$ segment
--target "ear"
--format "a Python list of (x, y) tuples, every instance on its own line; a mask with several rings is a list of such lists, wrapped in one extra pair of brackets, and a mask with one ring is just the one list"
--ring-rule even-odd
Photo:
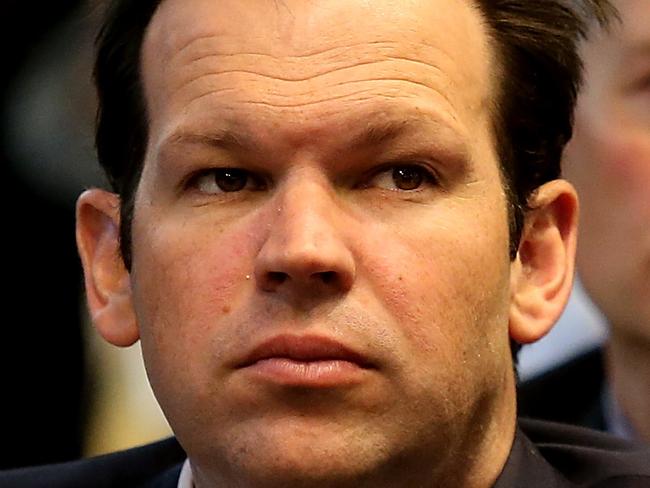
[(509, 319), (510, 337), (520, 343), (529, 343), (540, 339), (552, 328), (565, 306), (572, 289), (578, 217), (578, 199), (574, 188), (566, 180), (555, 180), (545, 184), (539, 188), (529, 201), (523, 230), (517, 255), (511, 266), (511, 301)]
[(121, 256), (119, 243), (120, 213), (120, 200), (116, 194), (93, 188), (83, 193), (77, 201), (77, 214), (76, 233), (77, 243), (83, 267), (87, 300), (93, 322), (102, 337), (110, 343), (119, 346), (130, 346), (138, 340), (139, 334), (133, 307), (129, 275)]

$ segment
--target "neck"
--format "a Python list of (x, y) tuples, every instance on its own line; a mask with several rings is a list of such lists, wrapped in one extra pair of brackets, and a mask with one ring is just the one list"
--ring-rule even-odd
[(608, 377), (613, 393), (623, 412), (640, 438), (645, 441), (650, 441), (650, 390), (650, 342), (637, 336), (632, 336), (621, 333), (613, 328), (611, 339), (606, 352), (606, 368)]

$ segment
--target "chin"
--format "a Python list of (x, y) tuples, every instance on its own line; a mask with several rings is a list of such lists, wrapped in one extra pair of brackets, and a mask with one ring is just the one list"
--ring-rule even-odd
[[(225, 479), (213, 473), (205, 478), (211, 482), (218, 478), (223, 486), (279, 487), (352, 487), (377, 486), (379, 480), (386, 477), (386, 466), (393, 464), (387, 458), (391, 450), (385, 439), (379, 438), (371, 432), (366, 433), (324, 424), (317, 426), (312, 421), (300, 425), (294, 421), (291, 425), (277, 424), (271, 428), (262, 429), (258, 428), (235, 432), (220, 436), (221, 446), (215, 450), (215, 445), (203, 446), (206, 450), (201, 458), (203, 466), (215, 466), (214, 458), (223, 460), (221, 468), (225, 467), (232, 479)], [(227, 444), (222, 443), (228, 438)], [(205, 452), (212, 447), (211, 452)]]
[(382, 460), (377, 455), (365, 457), (366, 449), (356, 449), (356, 455), (343, 446), (326, 446), (309, 443), (296, 443), (292, 445), (255, 447), (252, 451), (247, 448), (239, 449), (231, 453), (234, 462), (230, 465), (235, 478), (223, 486), (237, 485), (237, 481), (244, 486), (267, 487), (326, 487), (358, 487), (367, 485), (362, 480), (376, 479), (375, 473)]

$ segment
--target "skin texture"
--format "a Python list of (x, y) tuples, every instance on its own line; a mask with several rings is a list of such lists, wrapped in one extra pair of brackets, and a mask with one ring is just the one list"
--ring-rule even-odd
[(614, 3), (620, 12), (622, 23), (616, 24), (607, 32), (600, 32), (581, 49), (585, 60), (586, 84), (577, 105), (575, 134), (566, 151), (565, 175), (579, 190), (582, 208), (578, 256), (578, 270), (587, 291), (611, 324), (610, 370), (621, 403), (644, 438), (650, 440), (650, 299), (650, 31), (650, 10), (645, 0), (621, 0)]
[[(506, 201), (493, 145), (489, 109), (494, 88), (490, 69), (493, 52), (477, 9), (462, 1), (353, 2), (166, 0), (154, 17), (144, 43), (143, 77), (150, 122), (150, 138), (133, 217), (133, 269), (127, 273), (118, 255), (119, 198), (96, 189), (82, 195), (78, 204), (78, 241), (84, 265), (89, 305), (99, 332), (111, 343), (127, 346), (140, 338), (150, 381), (174, 431), (190, 457), (197, 486), (491, 486), (506, 461), (515, 429), (515, 394), (509, 336), (526, 343), (546, 333), (559, 314), (570, 291), (577, 205), (574, 190), (564, 181), (551, 182), (540, 189), (532, 201), (518, 258), (509, 261)], [(320, 387), (300, 387), (270, 381), (238, 365), (258, 344), (279, 334), (333, 339), (362, 355), (372, 367), (356, 369), (341, 382)], [(241, 190), (223, 193), (215, 183), (214, 168), (240, 168), (252, 175)], [(412, 189), (393, 176), (394, 165), (408, 165), (427, 176)]]

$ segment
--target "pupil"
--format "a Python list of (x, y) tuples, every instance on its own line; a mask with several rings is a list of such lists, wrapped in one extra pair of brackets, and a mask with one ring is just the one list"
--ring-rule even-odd
[(402, 190), (412, 190), (417, 188), (423, 183), (423, 176), (419, 168), (411, 167), (398, 167), (393, 170), (393, 179), (397, 187)]
[(215, 178), (216, 183), (221, 190), (225, 192), (233, 192), (242, 190), (246, 186), (248, 174), (245, 171), (236, 169), (224, 169), (216, 173)]

